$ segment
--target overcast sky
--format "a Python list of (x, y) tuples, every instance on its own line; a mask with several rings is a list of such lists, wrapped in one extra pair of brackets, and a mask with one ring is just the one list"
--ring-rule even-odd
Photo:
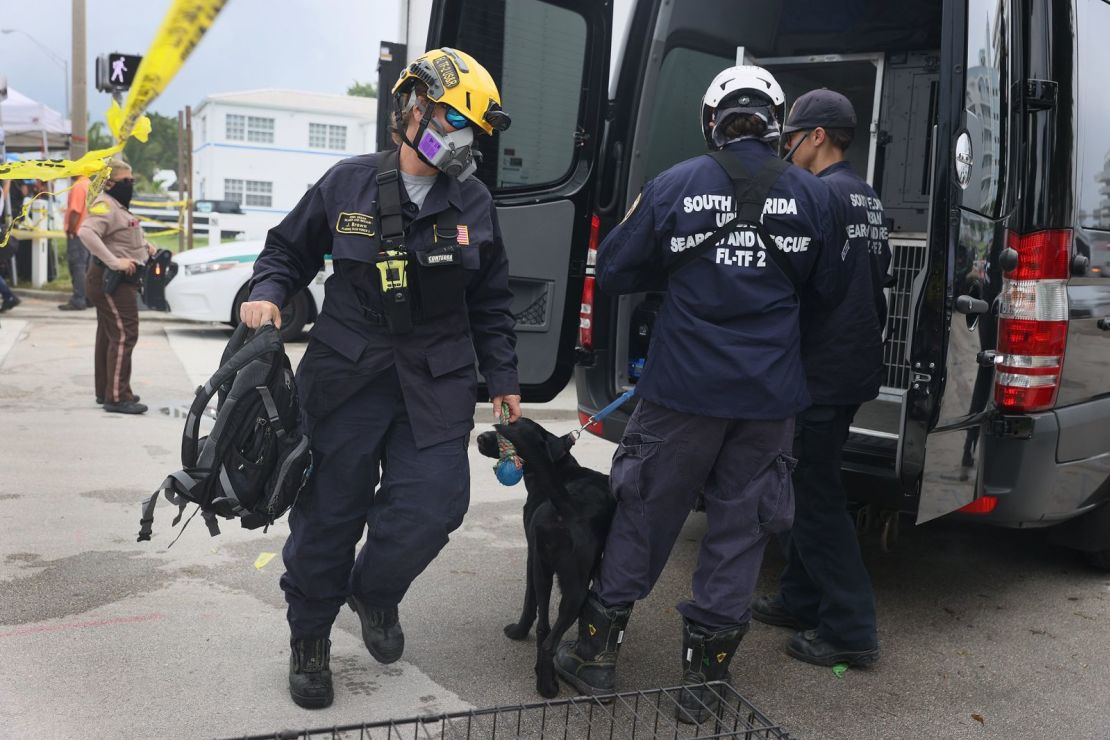
[[(207, 94), (275, 87), (343, 94), (353, 80), (376, 82), (380, 41), (397, 41), (400, 0), (229, 0), (219, 17), (173, 81), (149, 109), (172, 116), (186, 105), (196, 106)], [(108, 52), (144, 54), (159, 26), (171, 0), (87, 0), (88, 104), (90, 121), (102, 120), (111, 98), (94, 88), (95, 56)], [(0, 75), (6, 75), (9, 86), (62, 112), (64, 107), (63, 69), (23, 34), (0, 34)], [(63, 60), (71, 59), (71, 0), (0, 0), (0, 29), (14, 28), (29, 34)]]

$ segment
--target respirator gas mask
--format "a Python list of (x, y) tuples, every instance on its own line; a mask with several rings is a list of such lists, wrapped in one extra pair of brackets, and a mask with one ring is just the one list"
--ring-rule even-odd
[(481, 157), (474, 145), (474, 131), (468, 119), (453, 108), (447, 107), (446, 114), (447, 127), (443, 126), (435, 117), (435, 103), (428, 103), (423, 110), (417, 109), (421, 119), (420, 126), (416, 133), (415, 141), (410, 143), (417, 151), (423, 161), (460, 181), (464, 181), (476, 171), (476, 157)]

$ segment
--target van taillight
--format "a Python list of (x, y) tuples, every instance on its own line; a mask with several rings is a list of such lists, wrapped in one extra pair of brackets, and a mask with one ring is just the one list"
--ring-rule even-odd
[(581, 298), (578, 346), (586, 350), (593, 350), (593, 322), (595, 287), (595, 276), (597, 249), (599, 241), (600, 219), (598, 215), (594, 214), (591, 219), (589, 236), (586, 269)]
[(998, 497), (993, 495), (984, 495), (974, 500), (957, 511), (962, 513), (973, 514), (988, 514), (993, 512), (997, 506), (998, 502)]
[(584, 427), (584, 430), (598, 436), (603, 436), (603, 421), (590, 422), (591, 415), (581, 410), (578, 412), (579, 424)]
[(1018, 266), (1005, 274), (1000, 297), (999, 314), (998, 363), (996, 367), (995, 404), (1004, 411), (1022, 413), (1048, 409), (1054, 405), (1059, 385), (1068, 327), (1067, 281), (1069, 273), (1071, 230), (1046, 230), (1024, 235), (1007, 232), (1007, 246), (1018, 253)]

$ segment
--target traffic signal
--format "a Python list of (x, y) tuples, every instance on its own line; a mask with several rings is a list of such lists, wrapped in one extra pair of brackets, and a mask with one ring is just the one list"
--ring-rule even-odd
[(96, 87), (99, 92), (123, 92), (130, 88), (134, 80), (138, 68), (143, 56), (117, 53), (111, 53), (98, 56), (96, 62)]

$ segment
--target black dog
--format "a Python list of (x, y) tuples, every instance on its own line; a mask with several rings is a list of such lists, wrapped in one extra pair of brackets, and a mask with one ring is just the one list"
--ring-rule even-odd
[[(525, 640), (538, 613), (537, 636), (537, 692), (549, 699), (559, 693), (553, 665), (554, 651), (563, 635), (576, 619), (587, 596), (591, 580), (599, 563), (616, 505), (610, 493), (608, 476), (580, 466), (569, 451), (575, 440), (572, 436), (557, 437), (532, 420), (522, 418), (510, 425), (496, 425), (497, 431), (513, 444), (522, 461), (527, 497), (524, 507), (524, 524), (528, 547), (527, 583), (523, 609), (519, 621), (504, 627), (505, 634), (513, 640)], [(496, 432), (484, 432), (477, 437), (479, 451), (487, 457), (498, 458)], [(562, 594), (555, 625), (549, 624), (549, 611), (553, 582), (557, 574)]]

